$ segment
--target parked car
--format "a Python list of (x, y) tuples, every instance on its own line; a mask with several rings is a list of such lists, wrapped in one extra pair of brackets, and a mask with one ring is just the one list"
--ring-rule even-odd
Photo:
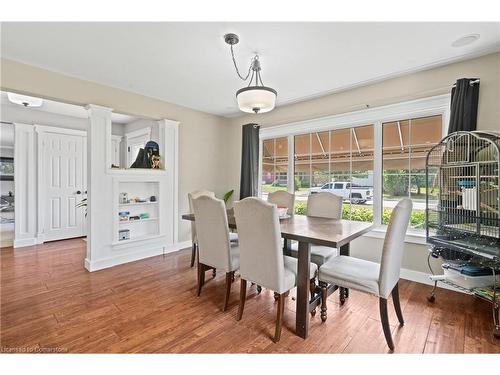
[(345, 200), (347, 200), (354, 204), (362, 204), (369, 200), (373, 199), (373, 188), (360, 186), (346, 182), (337, 181), (324, 184), (323, 186), (309, 189), (311, 194), (326, 191), (341, 196)]

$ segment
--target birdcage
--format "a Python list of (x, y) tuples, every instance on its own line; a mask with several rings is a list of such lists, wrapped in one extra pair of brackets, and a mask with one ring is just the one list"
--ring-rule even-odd
[[(433, 302), (435, 289), (438, 281), (449, 284), (471, 294), (482, 296), (483, 288), (475, 287), (473, 283), (482, 280), (492, 292), (489, 299), (493, 306), (494, 312), (495, 335), (500, 336), (499, 296), (500, 250), (500, 192), (499, 188), (500, 176), (500, 133), (477, 131), (469, 132), (461, 131), (450, 134), (428, 152), (426, 163), (426, 232), (427, 241), (430, 245), (429, 266), (435, 286), (428, 299)], [(444, 274), (435, 275), (431, 267), (430, 256), (443, 258), (448, 269), (443, 266)], [(483, 273), (482, 278), (464, 275), (465, 268), (470, 271), (474, 266)], [(460, 284), (461, 277), (471, 283), (465, 286)]]

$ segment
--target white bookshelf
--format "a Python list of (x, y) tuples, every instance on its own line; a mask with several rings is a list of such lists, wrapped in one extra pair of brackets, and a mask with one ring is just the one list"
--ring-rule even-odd
[[(123, 180), (118, 182), (115, 188), (115, 205), (116, 209), (114, 215), (115, 229), (113, 245), (123, 244), (156, 238), (160, 237), (160, 198), (159, 194), (160, 190), (159, 181), (137, 181)], [(135, 216), (148, 213), (149, 217), (140, 219), (130, 220), (120, 220), (120, 213), (128, 211), (128, 217)], [(119, 240), (119, 230), (129, 230), (129, 239), (125, 240)], [(126, 203), (120, 203), (120, 193), (126, 193), (130, 201)], [(133, 201), (137, 199), (146, 200), (145, 202)], [(155, 200), (151, 201), (151, 196), (155, 196)]]

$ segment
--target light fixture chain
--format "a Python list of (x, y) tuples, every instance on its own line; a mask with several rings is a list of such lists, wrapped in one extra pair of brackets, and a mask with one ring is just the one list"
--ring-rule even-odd
[[(250, 75), (251, 71), (252, 71), (251, 66), (252, 68), (252, 63), (250, 64), (246, 77), (243, 77), (240, 73), (238, 68), (237, 65), (234, 54), (233, 47), (234, 46), (230, 45), (231, 53), (234, 66), (239, 77), (241, 79), (244, 81), (246, 81)], [(252, 60), (253, 62), (253, 59)]]

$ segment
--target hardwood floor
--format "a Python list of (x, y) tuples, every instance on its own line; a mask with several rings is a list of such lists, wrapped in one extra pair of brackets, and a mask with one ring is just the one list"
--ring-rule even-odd
[[(388, 353), (381, 325), (377, 297), (353, 291), (345, 304), (340, 306), (336, 292), (328, 300), (328, 321), (321, 324), (320, 313), (311, 319), (309, 339), (303, 340), (294, 334), (294, 292), (286, 299), (281, 341), (275, 345), (271, 339), (274, 333), (277, 304), (271, 292), (264, 289), (259, 296), (254, 286), (248, 289), (244, 315), (241, 321), (236, 321), (239, 297), (239, 275), (232, 288), (227, 312), (223, 313), (225, 274), (219, 272), (214, 280), (209, 272), (200, 298), (196, 297), (196, 268), (190, 268), (191, 249), (139, 261), (91, 273), (83, 269), (85, 244), (80, 238), (13, 250), (9, 248), (1, 250), (1, 302), (0, 351), (84, 352), (97, 353), (107, 352), (222, 353), (236, 352), (281, 353)], [(413, 353), (500, 353), (500, 341), (491, 337), (491, 306), (466, 295), (439, 289), (435, 304), (427, 303), (426, 296), (431, 287), (401, 279), (399, 292), (406, 326), (399, 328), (393, 306), (389, 299), (389, 315), (396, 352)]]

